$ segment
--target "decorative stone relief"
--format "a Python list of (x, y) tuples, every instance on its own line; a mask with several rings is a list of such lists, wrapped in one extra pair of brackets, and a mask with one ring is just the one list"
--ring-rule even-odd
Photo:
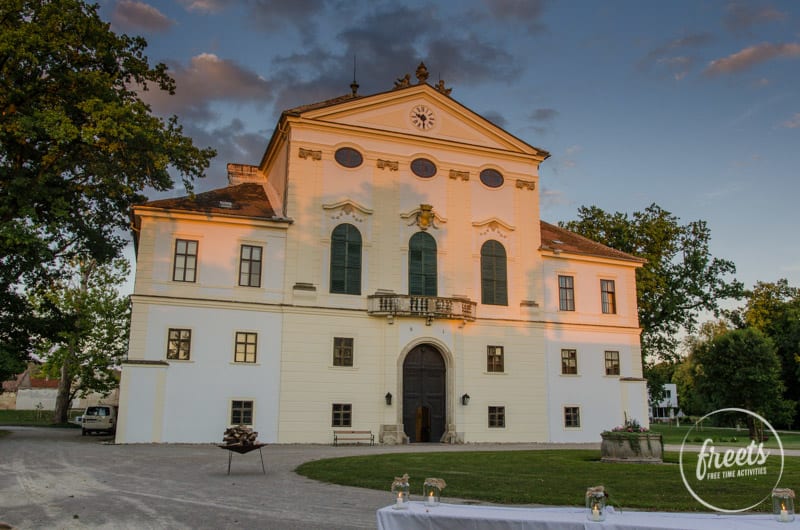
[(313, 160), (321, 160), (322, 156), (322, 150), (316, 150), (306, 149), (301, 147), (298, 154), (300, 158), (304, 159), (308, 159), (309, 157)]
[(481, 222), (477, 222), (473, 223), (473, 226), (480, 229), (479, 234), (481, 236), (491, 235), (491, 237), (495, 237), (503, 239), (507, 239), (510, 232), (514, 231), (516, 228), (496, 218), (492, 218)]
[(533, 181), (517, 180), (516, 183), (516, 187), (519, 189), (527, 189), (532, 191), (535, 190), (535, 182)]
[(388, 169), (391, 171), (398, 171), (399, 167), (399, 163), (397, 161), (393, 161), (378, 159), (377, 162), (377, 169)]
[(364, 207), (352, 201), (348, 200), (332, 204), (326, 204), (322, 206), (324, 210), (329, 211), (329, 218), (335, 222), (348, 217), (352, 220), (359, 223), (364, 222), (366, 216), (372, 214), (373, 210)]
[(439, 229), (437, 222), (446, 223), (446, 220), (434, 212), (432, 205), (426, 204), (420, 204), (420, 207), (405, 214), (401, 214), (401, 218), (406, 219), (412, 219), (408, 226), (416, 224), (423, 232), (429, 228)]
[(469, 179), (469, 172), (467, 171), (463, 171), (452, 169), (449, 172), (449, 178), (454, 179), (460, 179), (463, 181), (468, 181)]

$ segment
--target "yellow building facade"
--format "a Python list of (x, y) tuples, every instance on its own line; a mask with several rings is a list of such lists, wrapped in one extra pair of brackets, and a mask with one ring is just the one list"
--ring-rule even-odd
[(599, 432), (622, 422), (625, 415), (647, 423), (646, 389), (642, 376), (634, 274), (641, 261), (540, 221), (538, 167), (550, 155), (522, 141), (468, 109), (423, 79), (370, 97), (353, 94), (284, 112), (259, 164), (229, 164), (229, 187), (187, 197), (156, 201), (134, 208), (137, 261), (130, 349), (122, 374), (117, 442), (217, 442), (226, 426), (245, 422), (259, 432), (261, 441), (277, 443), (330, 443), (335, 430), (371, 431), (381, 443), (430, 442), (562, 442), (599, 441)]

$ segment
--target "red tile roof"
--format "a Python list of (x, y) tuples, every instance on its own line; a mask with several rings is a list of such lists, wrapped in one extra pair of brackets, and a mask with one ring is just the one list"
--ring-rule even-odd
[(58, 388), (59, 384), (59, 379), (47, 379), (31, 378), (30, 383), (30, 388)]
[(150, 201), (140, 206), (158, 209), (210, 213), (230, 216), (267, 219), (273, 219), (277, 216), (261, 184), (257, 183), (245, 183), (183, 197)]
[(555, 225), (540, 220), (541, 234), (541, 245), (540, 250), (545, 250), (613, 259), (642, 263), (646, 263), (646, 260), (601, 244)]

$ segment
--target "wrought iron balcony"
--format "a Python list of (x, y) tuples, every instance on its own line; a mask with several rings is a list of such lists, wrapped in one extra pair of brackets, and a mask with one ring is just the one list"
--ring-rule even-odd
[(368, 296), (368, 314), (375, 316), (403, 316), (420, 317), (428, 319), (448, 319), (470, 321), (474, 321), (476, 317), (476, 309), (477, 303), (465, 298), (451, 298), (416, 295), (406, 295), (390, 293), (380, 293)]

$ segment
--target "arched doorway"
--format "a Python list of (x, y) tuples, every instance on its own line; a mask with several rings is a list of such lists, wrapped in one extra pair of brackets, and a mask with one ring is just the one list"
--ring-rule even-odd
[(446, 431), (446, 365), (441, 353), (437, 348), (429, 344), (422, 344), (413, 348), (408, 354), (403, 364), (403, 422), (405, 432), (411, 442), (439, 442)]

